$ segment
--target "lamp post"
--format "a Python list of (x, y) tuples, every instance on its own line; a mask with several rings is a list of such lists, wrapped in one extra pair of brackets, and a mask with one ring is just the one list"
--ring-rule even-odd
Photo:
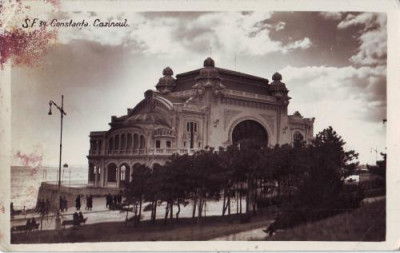
[(60, 209), (60, 199), (61, 179), (61, 170), (62, 150), (62, 142), (63, 122), (63, 118), (66, 114), (63, 108), (63, 103), (64, 97), (62, 94), (61, 99), (61, 107), (57, 105), (54, 101), (50, 100), (49, 103), (49, 111), (48, 115), (52, 115), (52, 111), (51, 110), (53, 105), (60, 111), (61, 119), (60, 141), (60, 150), (59, 161), (58, 180), (58, 187), (56, 205), (56, 211), (57, 209), (56, 218), (56, 229), (60, 229), (61, 228)]

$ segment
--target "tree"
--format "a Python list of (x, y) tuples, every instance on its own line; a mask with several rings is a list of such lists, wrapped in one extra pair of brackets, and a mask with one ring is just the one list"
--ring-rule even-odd
[(353, 150), (348, 151), (344, 151), (344, 146), (346, 143), (333, 129), (331, 126), (318, 133), (312, 143), (313, 147), (318, 148), (323, 152), (326, 152), (325, 156), (329, 161), (334, 168), (338, 169), (342, 169), (345, 171), (350, 168), (351, 168), (354, 163), (351, 161), (358, 159), (358, 154)]
[(206, 147), (205, 149), (197, 152), (193, 155), (193, 169), (190, 173), (189, 177), (192, 181), (192, 186), (194, 186), (195, 191), (193, 193), (196, 198), (198, 202), (198, 221), (200, 224), (203, 211), (204, 207), (208, 198), (219, 199), (221, 190), (222, 190), (221, 186), (223, 181), (223, 173), (221, 169), (218, 157), (218, 153), (212, 148)]
[(335, 213), (339, 210), (344, 208), (342, 198), (344, 193), (343, 182), (343, 171), (353, 164), (353, 160), (359, 155), (354, 151), (344, 151), (345, 141), (334, 131), (332, 126), (318, 133), (311, 146), (304, 148), (302, 157), (299, 156), (296, 163), (304, 165), (297, 175), (301, 180), (295, 201), (291, 205), (290, 209), (296, 211), (286, 215), (297, 222), (320, 218)]
[(228, 215), (232, 214), (231, 213), (231, 195), (233, 188), (234, 184), (235, 162), (234, 156), (236, 158), (239, 151), (236, 145), (231, 145), (226, 148), (227, 149), (220, 147), (218, 155), (219, 161), (219, 166), (221, 170), (221, 187), (223, 190), (223, 200), (222, 215), (223, 217), (228, 210)]
[(161, 166), (160, 175), (160, 190), (158, 195), (161, 202), (166, 202), (165, 223), (167, 223), (168, 213), (172, 221), (173, 217), (173, 206), (176, 205), (178, 210), (176, 214), (176, 219), (178, 222), (180, 211), (180, 206), (182, 205), (186, 206), (188, 202), (186, 199), (190, 197), (189, 193), (192, 188), (191, 184), (190, 175), (191, 168), (193, 167), (192, 159), (188, 154), (182, 155), (175, 154), (171, 156), (164, 166)]
[(145, 193), (149, 192), (148, 188), (151, 176), (151, 169), (147, 165), (143, 164), (138, 164), (132, 167), (132, 179), (125, 189), (126, 200), (134, 205), (134, 215), (135, 224), (139, 224), (141, 218), (142, 206)]
[(145, 190), (144, 197), (145, 201), (150, 202), (149, 206), (151, 211), (151, 220), (154, 224), (156, 220), (156, 216), (158, 201), (160, 198), (161, 189), (162, 183), (162, 171), (164, 170), (163, 166), (159, 165), (160, 164), (155, 164), (151, 173), (151, 176), (147, 182), (146, 192)]

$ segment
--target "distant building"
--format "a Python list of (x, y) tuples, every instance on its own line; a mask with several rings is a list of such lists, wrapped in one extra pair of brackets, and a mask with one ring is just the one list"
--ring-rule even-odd
[(267, 79), (216, 67), (214, 61), (208, 57), (204, 62), (204, 67), (199, 69), (179, 74), (174, 79), (172, 69), (168, 67), (163, 70), (163, 76), (159, 80), (156, 86), (156, 91), (150, 89), (144, 93), (144, 99), (132, 109), (128, 109), (126, 115), (120, 117), (112, 116), (109, 131), (90, 132), (89, 171), (89, 183), (99, 187), (120, 187), (131, 178), (131, 168), (137, 164), (144, 163), (151, 167), (156, 163), (163, 164), (172, 153), (184, 154), (193, 152), (208, 146), (217, 148), (239, 142), (244, 139), (252, 138), (268, 142), (270, 146), (286, 144), (292, 144), (296, 139), (310, 142), (313, 136), (313, 126), (314, 118), (305, 118), (298, 112), (288, 116), (287, 110), (290, 98), (286, 87), (282, 80), (281, 74), (277, 73), (273, 74), (271, 84)]

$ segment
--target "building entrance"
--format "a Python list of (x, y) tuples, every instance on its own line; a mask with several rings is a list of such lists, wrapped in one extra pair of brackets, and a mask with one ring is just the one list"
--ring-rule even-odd
[(267, 132), (263, 126), (259, 123), (253, 120), (245, 120), (236, 125), (232, 133), (232, 140), (233, 144), (237, 144), (244, 140), (253, 140), (257, 142), (268, 142), (268, 136)]

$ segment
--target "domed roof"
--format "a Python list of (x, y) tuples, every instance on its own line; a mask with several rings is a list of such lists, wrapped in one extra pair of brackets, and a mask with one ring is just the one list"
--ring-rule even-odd
[(144, 124), (159, 124), (169, 126), (169, 121), (166, 115), (156, 111), (152, 111), (150, 112), (142, 113), (133, 115), (128, 118), (125, 122), (129, 123)]

